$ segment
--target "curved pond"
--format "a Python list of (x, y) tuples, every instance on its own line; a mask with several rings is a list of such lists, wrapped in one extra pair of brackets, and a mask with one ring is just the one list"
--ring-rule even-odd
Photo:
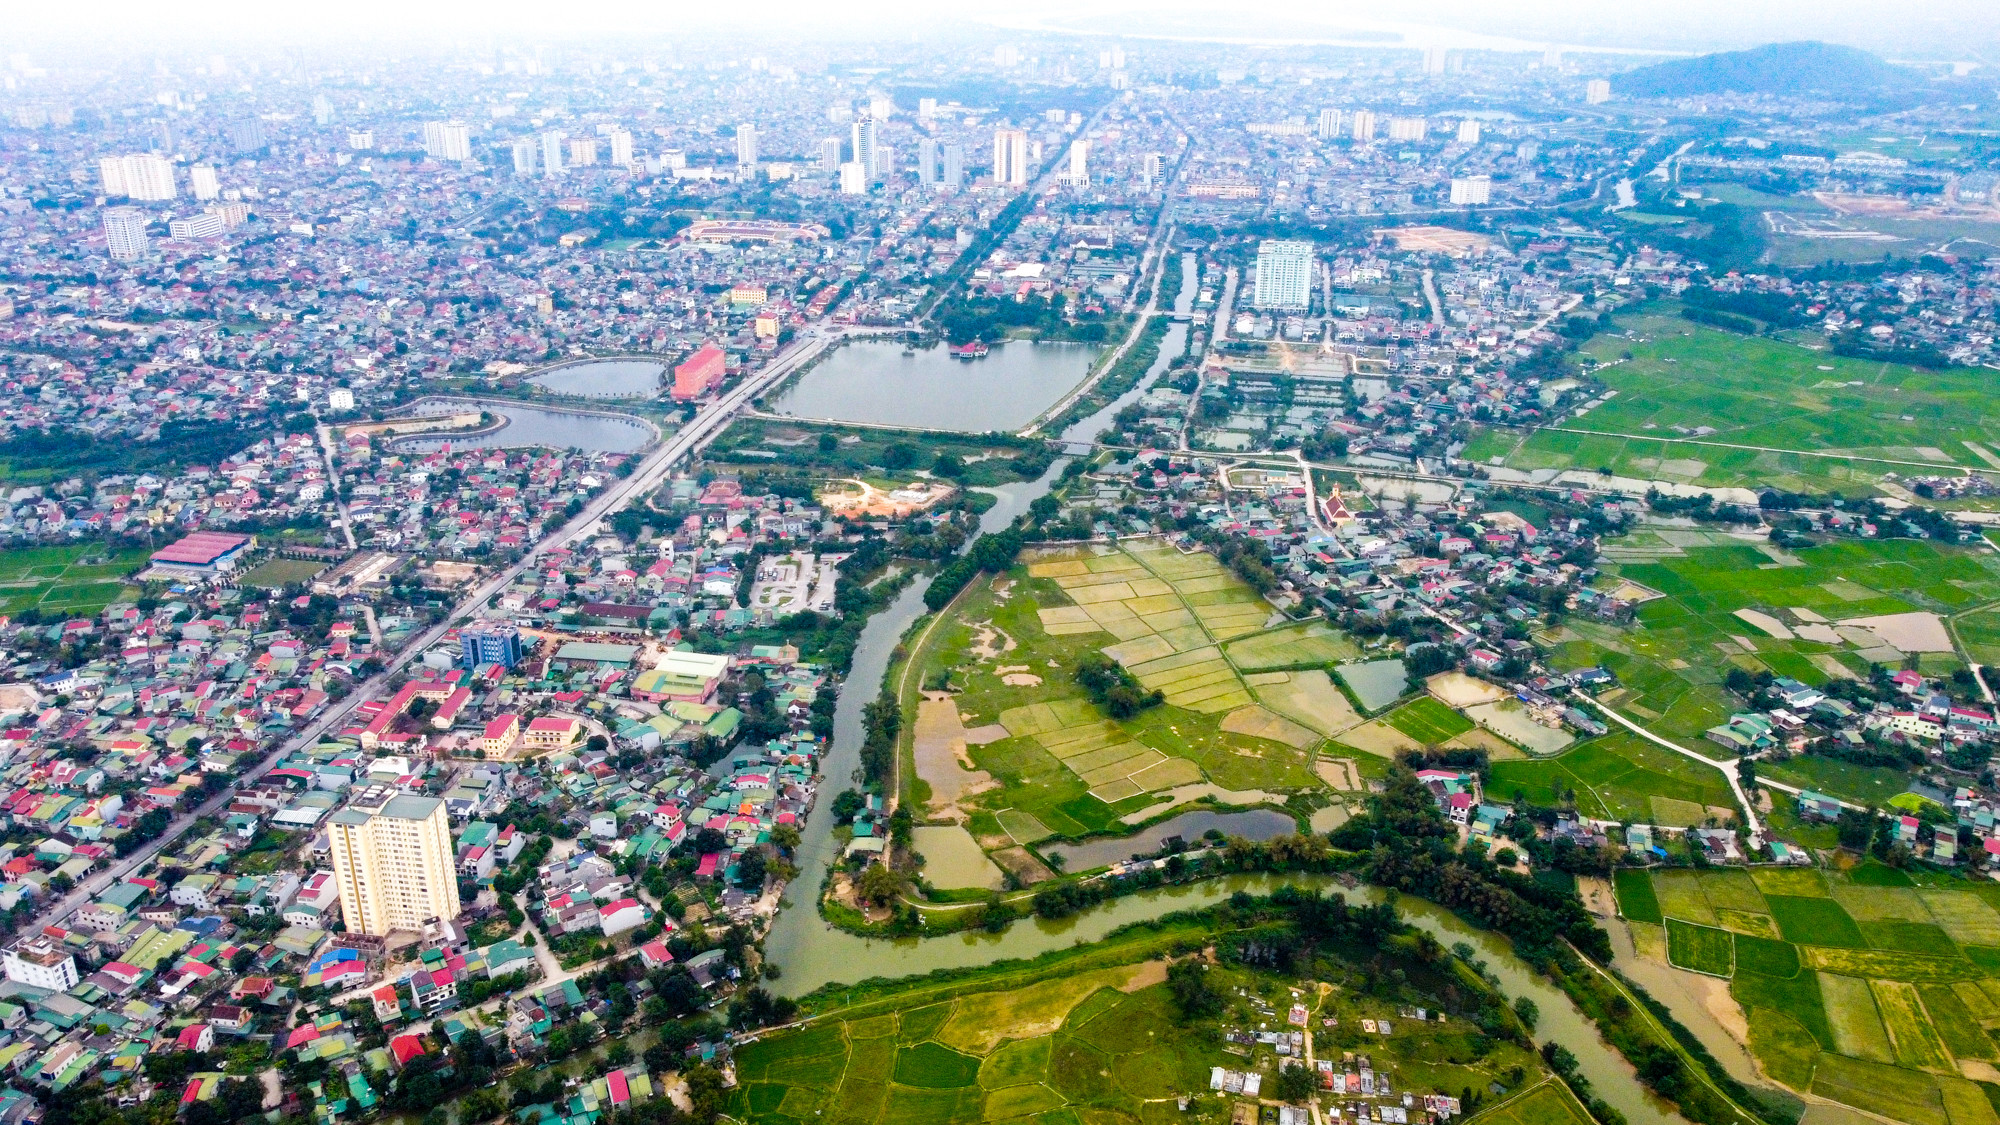
[(645, 360), (596, 360), (561, 366), (530, 379), (529, 383), (553, 394), (590, 398), (652, 398), (660, 392), (667, 367), (665, 363)]
[(972, 432), (1019, 429), (1084, 379), (1101, 348), (1094, 345), (1015, 342), (994, 345), (987, 357), (968, 361), (954, 359), (943, 343), (911, 353), (897, 342), (870, 340), (845, 343), (764, 405), (768, 411), (800, 417)]
[(1053, 844), (1037, 848), (1046, 855), (1061, 854), (1066, 871), (1080, 872), (1121, 862), (1139, 855), (1149, 855), (1159, 850), (1169, 839), (1177, 837), (1193, 846), (1210, 829), (1221, 831), (1225, 836), (1239, 836), (1252, 841), (1262, 841), (1295, 832), (1298, 827), (1293, 817), (1267, 808), (1235, 812), (1190, 811), (1125, 837), (1087, 840), (1077, 844)]
[(615, 453), (637, 452), (652, 440), (656, 432), (648, 423), (632, 416), (531, 407), (504, 400), (429, 400), (418, 401), (408, 413), (421, 417), (456, 413), (473, 404), (505, 419), (504, 424), (485, 433), (463, 437), (412, 437), (394, 443), (397, 451), (428, 454), (449, 445), (453, 450), (541, 447)]

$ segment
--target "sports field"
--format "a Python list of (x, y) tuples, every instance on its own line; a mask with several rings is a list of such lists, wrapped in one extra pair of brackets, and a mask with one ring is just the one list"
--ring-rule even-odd
[[(1849, 622), (1888, 617), (1946, 631), (1949, 615), (2000, 599), (2000, 558), (1980, 550), (1912, 540), (1845, 540), (1789, 551), (1702, 530), (1672, 540), (1610, 541), (1606, 548), (1607, 585), (1629, 579), (1663, 595), (1640, 605), (1634, 628), (1572, 619), (1551, 641), (1551, 661), (1563, 669), (1601, 664), (1617, 674), (1621, 688), (1605, 699), (1660, 732), (1690, 745), (1739, 706), (1720, 686), (1731, 665), (1819, 684), (1834, 675), (1866, 676), (1871, 662), (1897, 667), (1906, 655), (1917, 655), (1926, 673), (1945, 674), (1960, 662), (1952, 651), (1910, 651), (1928, 643), (1898, 628), (1867, 629)], [(1736, 615), (1741, 609), (1767, 616), (1791, 636), (1777, 636)], [(1899, 616), (1934, 613), (1936, 620)]]
[(272, 558), (244, 573), (241, 580), (244, 584), (270, 589), (282, 589), (286, 586), (308, 582), (327, 568), (327, 564), (317, 561)]
[(1745, 1011), (1748, 1047), (1768, 1074), (1787, 1085), (1911, 1125), (1991, 1125), (2000, 1119), (1983, 1090), (1966, 1076), (1989, 1077), (2000, 1054), (1993, 1038), (2000, 1016), (2000, 885), (1933, 879), (1924, 887), (1888, 868), (1868, 866), (1849, 874), (1794, 868), (1621, 872), (1617, 881), (1622, 914), (1635, 921), (1665, 920), (1667, 961), (1674, 966), (1731, 979), (1730, 992)]
[[(1208, 984), (1223, 996), (1223, 1012), (1191, 1021), (1181, 1018), (1165, 982), (1166, 964), (1159, 960), (1076, 971), (1043, 969), (1031, 983), (970, 983), (956, 987), (914, 986), (907, 1000), (888, 999), (837, 1011), (802, 1029), (777, 1032), (737, 1049), (728, 1114), (742, 1122), (850, 1122), (874, 1125), (999, 1121), (1167, 1121), (1228, 1122), (1233, 1109), (1275, 1104), (1279, 1059), (1268, 1047), (1254, 1052), (1227, 1051), (1222, 1029), (1249, 1027), (1296, 1002), (1338, 1021), (1338, 1031), (1312, 1024), (1324, 1057), (1340, 1060), (1342, 1047), (1370, 1054), (1378, 1073), (1395, 1072), (1396, 1094), (1384, 1105), (1400, 1105), (1401, 1096), (1487, 1089), (1494, 1081), (1531, 1089), (1500, 1121), (1542, 1124), (1587, 1121), (1551, 1087), (1533, 1089), (1547, 1073), (1536, 1056), (1511, 1042), (1487, 1038), (1455, 1009), (1447, 1021), (1405, 1019), (1396, 998), (1374, 998), (1364, 989), (1303, 990), (1298, 978), (1224, 965), (1206, 969)], [(1258, 1075), (1261, 1091), (1247, 1097), (1211, 1090), (1211, 1067)], [(1400, 1003), (1436, 1012), (1443, 1006), (1420, 990), (1436, 983), (1414, 975)], [(1364, 1032), (1378, 1018), (1392, 1021), (1393, 1035)], [(1175, 1099), (1192, 1095), (1194, 1102), (1182, 1113)]]
[[(1035, 552), (1014, 569), (967, 592), (913, 656), (926, 684), (948, 674), (964, 735), (963, 759), (986, 780), (949, 791), (982, 847), (995, 852), (1047, 838), (1132, 832), (1138, 822), (1204, 796), (1232, 806), (1277, 802), (1289, 791), (1323, 787), (1312, 762), (1328, 734), (1359, 720), (1323, 671), (1245, 671), (1323, 665), (1354, 651), (1348, 638), (1322, 625), (1267, 624), (1275, 609), (1209, 554), (1181, 552), (1161, 540), (1138, 540), (1115, 547)], [(1100, 652), (1118, 661), (1145, 690), (1162, 692), (1165, 703), (1118, 721), (1094, 703), (1073, 676), (1080, 658)], [(938, 791), (919, 771), (917, 792), (935, 816), (951, 780), (938, 771)]]
[(1773, 486), (1795, 491), (1873, 492), (1885, 473), (1919, 474), (1925, 465), (1991, 467), (1967, 442), (1984, 448), (2000, 415), (1982, 374), (1968, 369), (1934, 371), (1844, 358), (1790, 344), (1695, 325), (1661, 305), (1641, 314), (1620, 314), (1617, 334), (1598, 335), (1580, 349), (1603, 365), (1596, 376), (1617, 395), (1561, 426), (1582, 433), (1542, 430), (1519, 442), (1518, 435), (1490, 434), (1467, 449), (1467, 457), (1487, 464), (1497, 455), (1510, 469), (1600, 469), (1643, 480), (1667, 479), (1712, 486)]
[(149, 553), (144, 547), (111, 551), (99, 544), (21, 548), (0, 551), (0, 612), (12, 616), (32, 607), (46, 619), (93, 616), (115, 601), (138, 597), (139, 589), (122, 582), (145, 564)]

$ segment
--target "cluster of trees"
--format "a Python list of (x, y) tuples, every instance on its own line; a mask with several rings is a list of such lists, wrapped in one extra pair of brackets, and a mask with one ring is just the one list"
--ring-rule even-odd
[(1093, 652), (1085, 654), (1079, 661), (1074, 672), (1075, 680), (1083, 687), (1094, 703), (1113, 718), (1123, 720), (1132, 718), (1145, 710), (1162, 705), (1165, 701), (1163, 692), (1159, 690), (1147, 691), (1124, 667), (1101, 653)]
[(995, 533), (984, 534), (975, 540), (969, 550), (942, 568), (925, 591), (925, 604), (933, 612), (940, 610), (982, 572), (1000, 573), (1011, 567), (1018, 556), (1025, 538), (1023, 529), (1017, 525)]
[(950, 301), (938, 312), (938, 322), (946, 340), (955, 345), (981, 340), (994, 341), (1004, 337), (1010, 329), (1029, 328), (1039, 339), (1102, 343), (1110, 333), (1106, 317), (1085, 313), (1073, 319), (1066, 294), (1057, 293), (1050, 296), (1029, 294), (1019, 299), (960, 297)]
[(891, 696), (883, 695), (868, 703), (863, 709), (864, 740), (859, 754), (864, 776), (869, 783), (879, 785), (885, 783), (893, 772), (897, 737), (900, 729), (901, 713), (899, 703)]

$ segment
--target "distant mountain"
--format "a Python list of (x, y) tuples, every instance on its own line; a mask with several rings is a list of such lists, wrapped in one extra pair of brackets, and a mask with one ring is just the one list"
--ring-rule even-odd
[(1613, 91), (1620, 97), (1669, 98), (1730, 93), (1756, 93), (1784, 96), (1823, 95), (1840, 101), (1869, 102), (1909, 95), (1923, 87), (1924, 80), (1918, 73), (1886, 62), (1861, 49), (1810, 41), (1766, 45), (1742, 51), (1718, 53), (1654, 64), (1612, 78)]

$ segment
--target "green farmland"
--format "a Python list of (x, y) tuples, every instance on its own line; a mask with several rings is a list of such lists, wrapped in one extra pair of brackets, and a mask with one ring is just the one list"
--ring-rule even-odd
[[(1605, 588), (1626, 579), (1660, 595), (1640, 605), (1634, 628), (1574, 620), (1544, 640), (1557, 667), (1578, 668), (1601, 664), (1618, 675), (1621, 688), (1603, 698), (1654, 731), (1690, 745), (1740, 706), (1720, 685), (1731, 666), (1820, 684), (1836, 675), (1865, 676), (1872, 662), (1896, 668), (1910, 654), (1882, 636), (1842, 624), (1851, 620), (1915, 613), (1937, 614), (1948, 643), (1951, 617), (2000, 600), (2000, 561), (1988, 552), (1913, 540), (1848, 540), (1783, 552), (1763, 542), (1706, 531), (1690, 531), (1666, 541), (1649, 532), (1608, 542)], [(1962, 663), (1951, 651), (1917, 651), (1919, 666), (1930, 674), (1945, 674)], [(1737, 615), (1739, 610), (1763, 615), (1783, 626), (1784, 637)]]
[(1736, 815), (1734, 796), (1722, 774), (1622, 730), (1574, 747), (1552, 758), (1493, 762), (1487, 790), (1490, 800), (1511, 801), (1518, 795), (1545, 806), (1566, 804), (1573, 792), (1577, 811), (1585, 816), (1616, 821), (1625, 820), (1677, 826), (1698, 825), (1712, 818), (1724, 822)]
[(1937, 880), (1929, 887), (1869, 874), (1890, 869), (1863, 867), (1852, 875), (1795, 868), (1621, 872), (1617, 881), (1621, 910), (1638, 930), (1660, 931), (1655, 919), (1664, 918), (1663, 958), (1673, 966), (1728, 979), (1731, 994), (1744, 1011), (1748, 1048), (1767, 1074), (1787, 1086), (1910, 1125), (1995, 1125), (2000, 1087), (1989, 1084), (2000, 1055), (2000, 885)]
[(32, 607), (46, 619), (94, 616), (114, 601), (138, 597), (138, 590), (124, 581), (145, 564), (149, 553), (144, 547), (109, 551), (99, 544), (24, 548), (0, 551), (0, 613), (16, 615)]
[(1669, 479), (1710, 486), (1773, 486), (1795, 491), (1873, 492), (1885, 472), (1909, 476), (1932, 464), (1944, 471), (1993, 465), (1966, 441), (1985, 449), (2000, 415), (1985, 374), (1965, 369), (1936, 371), (1844, 358), (1800, 346), (1698, 326), (1659, 307), (1619, 318), (1620, 333), (1598, 335), (1581, 349), (1603, 365), (1596, 375), (1616, 395), (1583, 415), (1563, 421), (1564, 431), (1482, 435), (1465, 455), (1486, 464), (1498, 456), (1510, 469), (1601, 469), (1637, 479)]
[[(923, 636), (905, 682), (906, 780), (934, 819), (962, 811), (979, 846), (1019, 873), (1034, 871), (1018, 848), (1048, 838), (1130, 833), (1139, 823), (1206, 797), (1233, 806), (1281, 802), (1289, 792), (1324, 788), (1313, 762), (1328, 733), (1361, 720), (1323, 672), (1295, 674), (1269, 670), (1330, 662), (1354, 653), (1348, 638), (1322, 625), (1270, 624), (1273, 608), (1210, 554), (1179, 552), (1158, 539), (1113, 548), (1040, 551), (1009, 572), (973, 587)], [(1143, 692), (1160, 691), (1164, 702), (1121, 721), (1093, 702), (1074, 674), (1080, 661), (1099, 652), (1117, 661)]]
[[(1319, 1057), (1340, 1060), (1344, 1051), (1369, 1054), (1378, 1072), (1394, 1071), (1398, 1095), (1481, 1091), (1485, 1102), (1500, 1101), (1494, 1121), (1542, 1124), (1589, 1121), (1559, 1083), (1546, 1086), (1540, 1058), (1514, 1041), (1486, 1036), (1462, 1012), (1486, 987), (1454, 962), (1428, 966), (1407, 955), (1404, 938), (1307, 960), (1318, 984), (1233, 964), (1228, 956), (1199, 974), (1218, 999), (1215, 1013), (1186, 1018), (1166, 982), (1166, 963), (1118, 946), (1163, 946), (1168, 937), (1141, 933), (1024, 967), (1003, 967), (951, 986), (918, 981), (824, 1013), (804, 1028), (775, 1032), (737, 1049), (729, 1115), (747, 1123), (831, 1121), (883, 1125), (1032, 1120), (1057, 1125), (1085, 1122), (1229, 1122), (1233, 1112), (1278, 1102), (1279, 1058), (1270, 1045), (1248, 1049), (1224, 1043), (1224, 1030), (1252, 1029), (1295, 1004), (1306, 1005)], [(1213, 1067), (1260, 1076), (1261, 1090), (1252, 1098), (1211, 1090)], [(1393, 990), (1371, 986), (1362, 965), (1385, 957), (1409, 978)], [(1412, 1004), (1449, 1019), (1405, 1019)], [(1370, 1030), (1377, 1018), (1393, 1021), (1393, 1036)], [(1205, 930), (1182, 937), (1199, 945)]]

